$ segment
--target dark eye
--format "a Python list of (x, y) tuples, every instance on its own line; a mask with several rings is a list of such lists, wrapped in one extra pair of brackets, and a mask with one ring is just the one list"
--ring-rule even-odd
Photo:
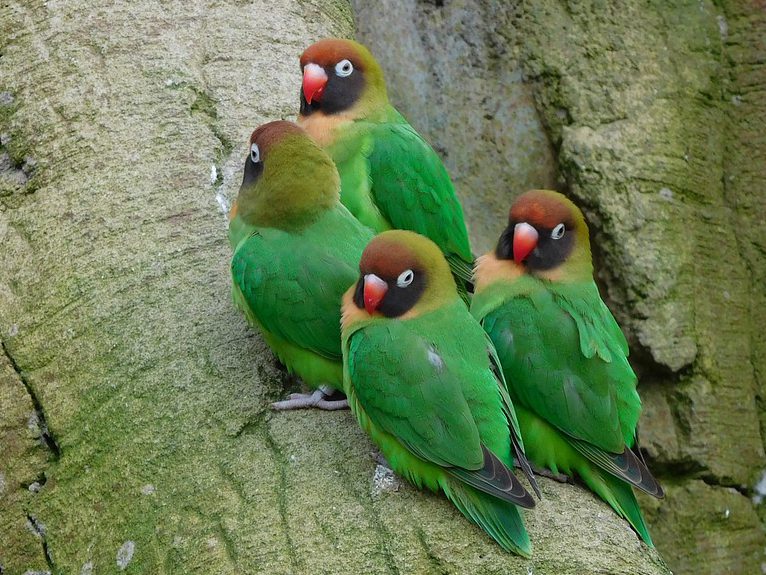
[(555, 240), (557, 240), (563, 237), (565, 232), (565, 225), (562, 223), (560, 223), (554, 227), (551, 233), (551, 238)]
[(412, 282), (414, 278), (414, 272), (408, 269), (403, 272), (398, 276), (397, 281), (397, 286), (401, 288), (405, 288), (409, 286)]
[(254, 142), (251, 146), (250, 153), (250, 159), (252, 163), (259, 163), (260, 161), (260, 153), (258, 145)]
[(353, 71), (353, 65), (349, 60), (345, 59), (336, 64), (335, 69), (336, 74), (340, 77), (346, 77), (350, 75)]

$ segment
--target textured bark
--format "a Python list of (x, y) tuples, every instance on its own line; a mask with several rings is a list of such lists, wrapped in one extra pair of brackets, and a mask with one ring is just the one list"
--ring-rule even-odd
[[(766, 359), (766, 261), (766, 229), (762, 222), (766, 209), (766, 10), (764, 2), (624, 2), (529, 0), (512, 5), (494, 0), (377, 2), (355, 0), (360, 36), (380, 56), (394, 95), (414, 122), (442, 149), (473, 223), (488, 221), (487, 209), (493, 209), (494, 227), (483, 224), (472, 228), (474, 243), (483, 251), (496, 240), (513, 197), (526, 188), (556, 186), (583, 207), (590, 225), (599, 279), (608, 300), (630, 340), (633, 364), (639, 372), (646, 411), (639, 431), (652, 466), (671, 487), (666, 504), (647, 501), (659, 548), (680, 573), (752, 573), (759, 572), (766, 538), (751, 498), (765, 466), (763, 444)], [(404, 15), (408, 37), (393, 44), (387, 40), (386, 31)], [(520, 153), (495, 136), (512, 130), (525, 145)], [(508, 121), (524, 110), (524, 122)], [(552, 149), (548, 167), (546, 141)]]
[(536, 551), (531, 562), (506, 554), (439, 496), (420, 493), (376, 468), (370, 444), (347, 412), (271, 414), (267, 404), (285, 393), (285, 378), (259, 337), (250, 330), (230, 302), (225, 220), (220, 206), (237, 188), (249, 130), (264, 121), (295, 114), (300, 76), (296, 60), (303, 47), (322, 36), (352, 34), (351, 11), (344, 2), (134, 2), (94, 8), (89, 2), (45, 2), (0, 5), (0, 337), (4, 351), (0, 358), (0, 564), (2, 573), (428, 573), (585, 573), (663, 574), (667, 569), (607, 507), (579, 487), (542, 482), (546, 499), (527, 518)]

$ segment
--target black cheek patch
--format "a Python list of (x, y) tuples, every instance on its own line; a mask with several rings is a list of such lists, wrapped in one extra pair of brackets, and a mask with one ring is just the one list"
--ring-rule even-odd
[(515, 223), (511, 223), (502, 233), (498, 241), (495, 252), (496, 258), (500, 260), (509, 260), (513, 259), (513, 242)]
[(364, 309), (364, 277), (359, 277), (361, 278), (357, 281), (353, 299), (354, 304), (360, 309)]
[(567, 228), (564, 236), (557, 240), (550, 238), (552, 229), (539, 229), (539, 237), (537, 248), (530, 254), (525, 263), (528, 269), (538, 271), (545, 271), (556, 267), (564, 262), (569, 256), (572, 251), (574, 244), (574, 229)]
[(415, 306), (424, 292), (426, 285), (422, 272), (416, 271), (413, 281), (407, 288), (401, 288), (396, 285), (396, 279), (385, 279), (390, 287), (377, 310), (387, 317), (394, 318), (403, 315)]
[(320, 102), (321, 107), (326, 114), (332, 114), (344, 111), (352, 107), (359, 99), (364, 88), (365, 83), (362, 71), (356, 70), (348, 77), (340, 77), (335, 74), (334, 69), (328, 72), (328, 82)]
[(243, 179), (241, 187), (250, 186), (256, 183), (263, 171), (263, 162), (253, 163), (248, 155), (246, 161), (244, 171)]

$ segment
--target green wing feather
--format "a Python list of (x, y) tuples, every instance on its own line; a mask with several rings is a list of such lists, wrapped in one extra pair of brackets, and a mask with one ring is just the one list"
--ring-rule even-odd
[[(580, 349), (583, 355), (589, 359), (596, 356), (608, 363), (613, 361), (620, 364), (623, 370), (633, 372), (624, 360), (628, 356), (629, 350), (625, 337), (611, 313), (601, 298), (594, 282), (574, 284), (559, 284), (551, 289), (555, 296), (557, 304), (570, 315), (576, 324), (579, 337)], [(627, 373), (625, 379), (630, 379)]]
[(627, 342), (608, 309), (600, 298), (595, 284), (558, 284), (554, 286), (534, 287), (536, 279), (524, 278), (516, 283), (527, 284), (527, 290), (515, 285), (512, 297), (507, 297), (491, 312), (485, 297), (478, 299), (477, 305), (485, 314), (481, 322), (497, 347), (513, 400), (529, 409), (568, 435), (572, 446), (589, 459), (608, 471), (652, 495), (662, 496), (662, 489), (642, 462), (630, 452), (641, 407), (636, 388), (636, 377), (627, 360)]
[(271, 228), (258, 228), (238, 244), (231, 265), (233, 282), (240, 291), (247, 307), (264, 329), (293, 344), (324, 357), (337, 360), (341, 360), (340, 321), (340, 303), (343, 294), (358, 277), (358, 264), (362, 251), (372, 234), (357, 223), (345, 208), (340, 207), (321, 216), (315, 224), (300, 232), (287, 232)]
[[(431, 341), (411, 331), (406, 323), (398, 321), (379, 322), (356, 333), (350, 340), (349, 366), (352, 382), (364, 382), (354, 387), (358, 400), (373, 423), (398, 439), (418, 456), (442, 467), (456, 466), (472, 470), (481, 469), (483, 458), (479, 431), (463, 392), (461, 382), (451, 370), (438, 368), (429, 358), (439, 353)], [(389, 342), (388, 346), (379, 343)]]
[[(588, 441), (610, 452), (622, 452), (625, 443), (620, 424), (616, 394), (611, 382), (612, 376), (626, 377), (624, 373), (613, 369), (613, 364), (592, 362), (581, 353), (576, 323), (555, 301), (548, 292), (539, 292), (527, 297), (514, 298), (484, 318), (483, 324), (497, 348), (513, 400), (528, 407), (571, 436)], [(629, 384), (635, 386), (635, 378), (631, 371)]]
[[(349, 379), (355, 383), (353, 393), (372, 423), (399, 441), (420, 458), (445, 468), (446, 472), (482, 491), (527, 507), (535, 503), (507, 467), (513, 466), (509, 426), (503, 407), (505, 389), (498, 385), (487, 360), (487, 340), (480, 327), (470, 317), (459, 302), (440, 311), (429, 313), (425, 319), (374, 322), (348, 337), (347, 367)], [(465, 357), (484, 358), (484, 363), (472, 365)]]
[(462, 208), (456, 196), (452, 182), (440, 158), (430, 146), (395, 109), (389, 108), (387, 122), (358, 121), (342, 133), (329, 150), (338, 168), (342, 182), (342, 201), (359, 220), (379, 232), (392, 228), (411, 230), (426, 236), (436, 243), (444, 253), (455, 276), (461, 280), (461, 284), (471, 284), (473, 259)]
[(373, 125), (370, 134), (374, 142), (369, 158), (372, 192), (376, 203), (388, 220), (397, 227), (415, 231), (430, 238), (447, 254), (457, 255), (470, 265), (473, 260), (461, 205), (458, 201), (450, 178), (440, 158), (425, 140), (408, 123), (384, 123)]
[[(440, 487), (461, 512), (480, 526), (506, 550), (529, 557), (532, 547), (517, 505), (532, 507), (534, 502), (509, 469), (512, 463), (508, 421), (501, 403), (510, 402), (492, 371), (487, 353), (492, 347), (479, 325), (470, 318), (462, 304), (457, 301), (442, 310), (404, 321), (372, 320), (360, 323), (344, 331), (344, 386), (351, 407), (363, 428), (370, 434), (394, 468), (419, 486)], [(465, 358), (477, 358), (475, 365)]]

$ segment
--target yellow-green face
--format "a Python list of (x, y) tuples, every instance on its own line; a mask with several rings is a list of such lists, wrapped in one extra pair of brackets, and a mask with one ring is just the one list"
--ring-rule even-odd
[(256, 225), (282, 228), (299, 222), (310, 214), (334, 205), (338, 201), (339, 187), (339, 178), (333, 162), (300, 127), (290, 122), (278, 121), (263, 125), (253, 132), (244, 168), (244, 173), (237, 200), (237, 214)]

